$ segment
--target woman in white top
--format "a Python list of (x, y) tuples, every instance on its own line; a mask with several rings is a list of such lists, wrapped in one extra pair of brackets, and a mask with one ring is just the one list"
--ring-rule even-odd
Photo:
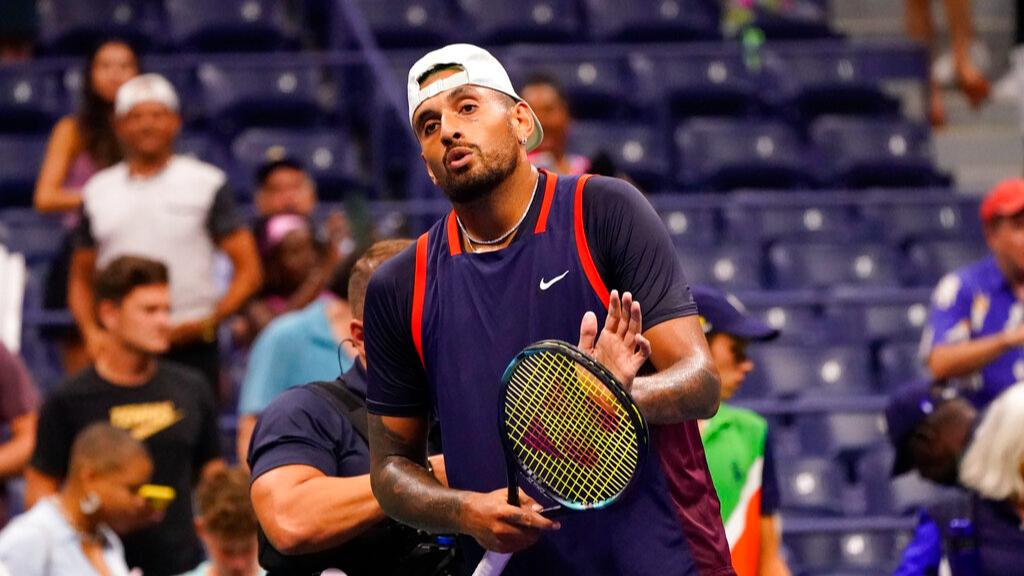
[(0, 534), (0, 562), (10, 573), (20, 576), (129, 576), (129, 569), (125, 562), (121, 542), (111, 527), (127, 528), (145, 520), (151, 513), (139, 491), (152, 475), (152, 462), (144, 446), (123, 430), (98, 422), (83, 430), (72, 446), (67, 480), (58, 495), (40, 501), (23, 515), (13, 520)]

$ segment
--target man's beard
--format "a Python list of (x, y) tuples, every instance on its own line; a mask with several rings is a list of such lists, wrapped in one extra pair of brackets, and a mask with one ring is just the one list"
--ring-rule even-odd
[(439, 186), (452, 203), (459, 204), (468, 204), (486, 197), (499, 185), (512, 175), (519, 163), (518, 151), (516, 145), (511, 145), (504, 149), (496, 151), (486, 157), (478, 147), (472, 145), (480, 165), (459, 173), (452, 173), (443, 165), (436, 175)]

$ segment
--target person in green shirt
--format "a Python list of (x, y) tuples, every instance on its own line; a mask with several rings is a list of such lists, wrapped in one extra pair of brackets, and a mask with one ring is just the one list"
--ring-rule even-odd
[(756, 365), (745, 353), (749, 342), (770, 340), (778, 336), (778, 331), (747, 312), (739, 300), (714, 288), (694, 285), (692, 292), (721, 384), (721, 406), (715, 417), (700, 422), (701, 434), (712, 479), (718, 494), (734, 567), (738, 576), (787, 576), (791, 573), (780, 554), (779, 495), (766, 419), (751, 411), (726, 404)]

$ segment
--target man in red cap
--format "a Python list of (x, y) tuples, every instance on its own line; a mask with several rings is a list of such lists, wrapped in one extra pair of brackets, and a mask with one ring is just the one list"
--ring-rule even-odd
[(923, 350), (927, 351), (928, 366), (935, 379), (960, 379), (976, 405), (983, 407), (1002, 391), (1017, 381), (1024, 380), (1024, 179), (1008, 179), (998, 184), (984, 199), (980, 211), (986, 241), (991, 251), (989, 256), (947, 275), (940, 281), (933, 294), (929, 325), (924, 334)]

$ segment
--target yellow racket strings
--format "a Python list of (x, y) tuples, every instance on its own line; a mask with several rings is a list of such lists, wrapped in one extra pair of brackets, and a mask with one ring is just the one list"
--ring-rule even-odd
[(506, 427), (514, 452), (525, 469), (533, 474), (561, 498), (587, 506), (599, 504), (619, 494), (628, 486), (639, 461), (639, 439), (624, 406), (590, 371), (563, 355), (549, 352), (542, 352), (527, 356), (511, 376), (505, 410)]

